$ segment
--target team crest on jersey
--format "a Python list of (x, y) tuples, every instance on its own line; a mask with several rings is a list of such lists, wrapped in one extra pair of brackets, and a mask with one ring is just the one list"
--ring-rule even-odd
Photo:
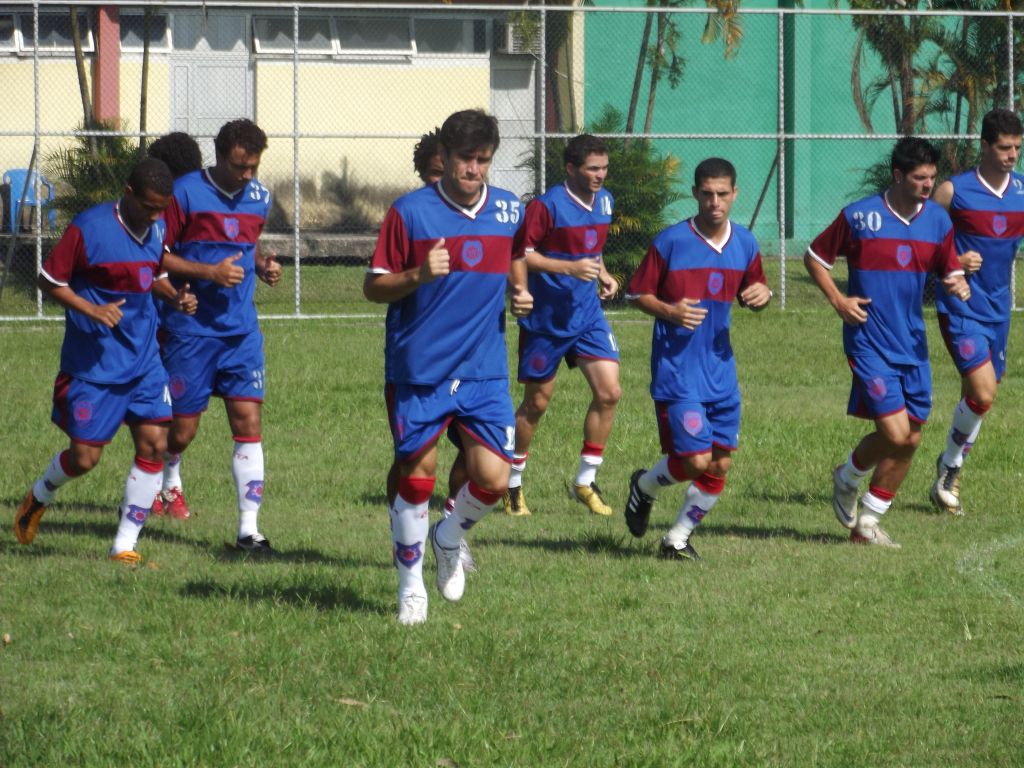
[(710, 294), (716, 295), (721, 291), (724, 284), (724, 277), (722, 273), (718, 272), (713, 272), (709, 275), (707, 287)]
[(913, 253), (910, 245), (902, 245), (897, 248), (896, 256), (897, 261), (901, 267), (906, 268), (911, 262)]
[(470, 268), (474, 267), (480, 263), (483, 257), (483, 246), (481, 241), (477, 240), (469, 240), (463, 245), (462, 252), (462, 259), (464, 264)]
[(704, 424), (702, 414), (696, 411), (687, 411), (683, 413), (682, 424), (685, 431), (692, 436), (697, 437), (702, 430)]
[(999, 214), (993, 215), (993, 230), (996, 235), (999, 236), (1003, 235), (1007, 229), (1007, 219), (1005, 215)]
[(138, 526), (142, 526), (146, 520), (150, 510), (145, 508), (133, 505), (129, 505), (125, 517)]
[(153, 282), (153, 272), (151, 267), (141, 267), (139, 271), (139, 280), (140, 288), (144, 291), (149, 291)]
[(974, 356), (977, 350), (976, 341), (972, 338), (966, 338), (958, 342), (958, 351), (962, 359), (968, 360)]
[(867, 384), (867, 393), (872, 400), (879, 402), (887, 395), (887, 388), (884, 379), (877, 377), (870, 380)]
[(239, 222), (237, 218), (227, 217), (223, 220), (224, 231), (229, 240), (234, 240), (238, 237), (240, 230)]
[(182, 397), (185, 393), (187, 389), (186, 379), (180, 375), (176, 374), (170, 377), (168, 386), (171, 396), (176, 399)]
[(405, 544), (396, 541), (394, 552), (396, 565), (401, 565), (407, 568), (411, 568), (422, 559), (422, 542), (416, 542), (410, 545)]
[(598, 235), (596, 230), (592, 229), (586, 229), (584, 236), (584, 246), (587, 251), (591, 251), (596, 247), (598, 240)]
[(80, 400), (74, 403), (72, 412), (74, 420), (79, 424), (84, 424), (90, 422), (93, 416), (93, 404), (87, 400)]
[(254, 480), (247, 483), (247, 490), (245, 494), (245, 498), (258, 504), (261, 502), (263, 493), (264, 484), (262, 480)]

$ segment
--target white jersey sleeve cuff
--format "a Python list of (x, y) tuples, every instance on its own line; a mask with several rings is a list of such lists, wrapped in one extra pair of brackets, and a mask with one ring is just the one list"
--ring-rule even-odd
[(49, 282), (56, 286), (63, 287), (67, 287), (69, 283), (60, 281), (56, 279), (48, 273), (47, 273), (45, 269), (41, 269), (40, 274)]
[(958, 269), (953, 271), (946, 273), (945, 277), (965, 276), (966, 274), (965, 270), (961, 269)]
[(823, 259), (818, 255), (808, 246), (806, 253), (813, 259), (820, 264), (825, 268), (831, 271), (834, 265), (830, 264)]
[(369, 267), (367, 271), (370, 274), (380, 275), (389, 274), (394, 274), (387, 269), (380, 267)]

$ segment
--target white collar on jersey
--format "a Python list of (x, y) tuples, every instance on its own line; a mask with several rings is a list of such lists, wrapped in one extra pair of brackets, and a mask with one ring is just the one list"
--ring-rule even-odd
[(488, 185), (484, 182), (481, 187), (481, 193), (477, 202), (470, 208), (465, 207), (451, 199), (444, 189), (442, 179), (435, 184), (438, 193), (446, 203), (471, 220), (475, 220), (477, 215), (486, 203), (488, 194)]
[(975, 167), (975, 174), (979, 182), (996, 197), (1002, 199), (1010, 184), (1011, 180), (1012, 174), (1007, 174), (1001, 186), (998, 190), (992, 187), (980, 173), (980, 167)]
[(707, 245), (720, 254), (723, 252), (725, 246), (731, 237), (731, 221), (727, 220), (724, 232), (724, 236), (720, 238), (717, 242), (710, 239), (700, 231), (697, 225), (696, 216), (690, 218), (690, 225), (693, 230)]
[(139, 237), (124, 220), (120, 213), (120, 198), (115, 204), (115, 214), (120, 224), (127, 233), (141, 245), (144, 245), (149, 235), (150, 231), (152, 225), (147, 226), (143, 233), (142, 237)]
[[(588, 204), (575, 194), (573, 193), (567, 182), (563, 182), (565, 189), (570, 198), (582, 207), (588, 212), (593, 212), (593, 204)], [(597, 193), (594, 193), (594, 203), (596, 203)]]
[(895, 210), (888, 200), (888, 189), (883, 194), (883, 198), (886, 206), (894, 216), (906, 225), (909, 226), (912, 220), (920, 213), (924, 206), (924, 202), (919, 203), (912, 214), (909, 218), (905, 218)]
[(229, 198), (233, 198), (237, 195), (242, 192), (247, 184), (240, 188), (234, 192), (229, 192), (218, 185), (214, 179), (212, 172), (214, 166), (211, 166), (204, 169), (204, 176), (209, 183), (218, 191), (225, 196)]

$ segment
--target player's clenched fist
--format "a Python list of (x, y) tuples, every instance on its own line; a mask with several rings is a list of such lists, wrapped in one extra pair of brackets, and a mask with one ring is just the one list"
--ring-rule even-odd
[(600, 257), (586, 257), (580, 259), (568, 262), (570, 274), (574, 277), (585, 282), (590, 282), (598, 278), (601, 271), (600, 267), (601, 263)]
[(175, 308), (179, 311), (185, 314), (192, 315), (196, 312), (198, 305), (197, 297), (191, 293), (189, 283), (185, 283), (177, 292), (175, 302)]
[(764, 308), (768, 304), (772, 297), (772, 292), (765, 283), (755, 282), (744, 289), (739, 295), (740, 302), (745, 306), (755, 311)]
[(533, 305), (533, 298), (524, 285), (517, 284), (512, 287), (511, 306), (512, 314), (517, 317), (523, 317), (527, 315), (532, 311)]
[(958, 259), (966, 274), (972, 274), (976, 272), (981, 268), (983, 261), (981, 254), (973, 250), (969, 250), (959, 255)]
[(965, 302), (969, 300), (971, 293), (969, 286), (963, 275), (952, 275), (945, 277), (942, 281), (946, 291), (950, 295), (955, 296)]
[(108, 328), (114, 328), (124, 316), (120, 308), (125, 302), (125, 298), (120, 300), (102, 305), (95, 305), (95, 309), (90, 312), (91, 318), (98, 323)]
[(235, 263), (242, 258), (242, 253), (238, 252), (224, 259), (220, 262), (213, 266), (211, 280), (222, 287), (233, 287), (239, 284), (243, 281), (245, 274), (244, 269)]
[(432, 246), (420, 268), (420, 283), (427, 283), (439, 277), (447, 276), (450, 272), (450, 255), (445, 246), (445, 239), (441, 238)]
[(690, 330), (697, 328), (701, 323), (707, 314), (707, 310), (699, 306), (699, 301), (691, 299), (683, 298), (673, 307), (673, 313), (671, 319), (674, 323)]

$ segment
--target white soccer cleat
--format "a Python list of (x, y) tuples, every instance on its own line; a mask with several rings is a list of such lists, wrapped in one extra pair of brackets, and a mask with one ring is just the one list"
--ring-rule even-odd
[(857, 523), (858, 489), (856, 485), (849, 485), (842, 480), (841, 474), (842, 464), (835, 468), (832, 475), (833, 485), (833, 493), (832, 502), (835, 515), (838, 521), (846, 528), (853, 529)]
[(465, 575), (461, 560), (459, 547), (449, 549), (442, 547), (435, 538), (437, 523), (430, 528), (429, 536), (437, 567), (436, 581), (438, 589), (446, 600), (453, 602), (459, 601), (463, 596), (465, 584)]
[(460, 543), (460, 558), (464, 571), (468, 573), (477, 572), (478, 568), (467, 541), (464, 538)]
[(398, 622), (403, 625), (414, 625), (426, 623), (428, 615), (428, 599), (426, 594), (421, 595), (417, 594), (410, 594), (399, 599), (398, 616)]
[(960, 498), (960, 467), (954, 467), (944, 464), (942, 454), (940, 454), (936, 463), (936, 479), (930, 491), (930, 499), (938, 509), (954, 516), (962, 516), (964, 512)]
[(872, 545), (892, 549), (900, 549), (901, 545), (893, 540), (886, 531), (876, 524), (876, 525), (859, 528), (852, 530), (850, 538), (851, 543)]

